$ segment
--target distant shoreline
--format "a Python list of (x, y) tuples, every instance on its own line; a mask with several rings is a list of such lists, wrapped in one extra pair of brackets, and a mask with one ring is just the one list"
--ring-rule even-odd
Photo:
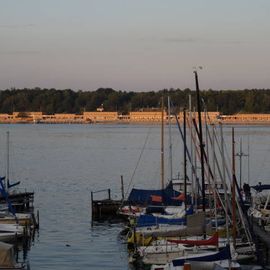
[[(8, 124), (11, 125), (16, 125), (20, 124), (25, 125), (62, 125), (66, 124), (71, 125), (160, 125), (160, 122), (142, 121), (107, 121), (87, 122), (78, 122), (70, 121), (62, 122), (64, 121), (45, 122), (41, 122), (35, 123), (37, 122), (21, 121), (13, 121), (11, 122), (0, 122), (0, 125)], [(221, 124), (229, 126), (231, 125), (244, 126), (270, 126), (270, 122), (235, 122), (219, 121), (211, 124), (217, 125), (221, 123)], [(172, 124), (175, 125), (177, 121), (172, 121)], [(168, 125), (167, 121), (164, 125)], [(180, 121), (180, 124), (182, 124), (182, 121)]]
[[(88, 111), (81, 114), (63, 113), (48, 115), (41, 112), (14, 112), (11, 114), (0, 114), (0, 124), (125, 124), (136, 125), (149, 124), (160, 125), (163, 116), (164, 123), (168, 123), (170, 118), (172, 123), (176, 123), (176, 118), (181, 124), (183, 121), (183, 112), (181, 112), (176, 115), (168, 115), (165, 110), (162, 114), (161, 111), (137, 111), (124, 115), (115, 111), (111, 112), (103, 111)], [(270, 125), (270, 114), (245, 114), (223, 115), (218, 112), (207, 112), (207, 123), (212, 124), (217, 124), (221, 123), (225, 125)], [(187, 119), (192, 118), (198, 119), (197, 113), (192, 113), (192, 115), (187, 114)], [(204, 123), (205, 116), (201, 118)]]

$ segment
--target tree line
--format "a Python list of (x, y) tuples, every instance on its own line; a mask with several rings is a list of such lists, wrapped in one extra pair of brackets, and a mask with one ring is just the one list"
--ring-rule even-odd
[[(166, 97), (170, 96), (172, 102), (177, 111), (181, 110), (188, 107), (190, 94), (192, 99), (192, 104), (196, 105), (196, 92), (189, 89), (165, 89), (157, 91), (141, 92), (116, 91), (110, 88), (100, 88), (95, 91), (74, 91), (70, 89), (61, 90), (53, 89), (42, 89), (38, 88), (30, 89), (14, 89), (0, 90), (0, 113), (6, 113), (32, 111), (41, 111), (46, 114), (63, 113), (81, 113), (85, 111), (94, 111), (102, 105), (105, 111), (117, 111), (121, 113), (126, 114), (131, 111), (148, 110), (156, 109), (160, 108), (160, 101), (162, 96)], [(270, 89), (223, 90), (209, 90), (201, 91), (201, 95), (204, 105), (208, 111), (218, 111), (224, 114), (247, 113), (270, 113)]]

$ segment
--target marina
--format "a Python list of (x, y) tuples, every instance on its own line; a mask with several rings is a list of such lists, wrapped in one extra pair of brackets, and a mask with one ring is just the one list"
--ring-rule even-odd
[[(94, 200), (109, 200), (109, 187), (111, 200), (122, 201), (121, 175), (123, 175), (124, 193), (128, 191), (128, 184), (143, 148), (142, 143), (146, 137), (146, 133), (150, 134), (139, 164), (131, 186), (136, 188), (145, 187), (158, 189), (160, 184), (159, 177), (160, 164), (158, 159), (160, 148), (160, 127), (149, 125), (120, 126), (110, 125), (87, 126), (81, 125), (56, 125), (52, 126), (34, 125), (6, 125), (0, 139), (5, 146), (6, 137), (5, 130), (9, 130), (12, 138), (11, 147), (11, 169), (16, 164), (16, 170), (11, 170), (12, 179), (20, 179), (23, 187), (35, 192), (34, 204), (35, 210), (40, 212), (40, 228), (34, 239), (29, 242), (30, 248), (24, 252), (19, 249), (18, 258), (28, 258), (31, 269), (79, 269), (86, 267), (93, 269), (130, 269), (126, 243), (119, 238), (120, 233), (124, 227), (125, 221), (94, 221), (91, 217), (91, 192), (102, 190), (105, 186), (105, 191), (94, 195)], [(243, 144), (243, 152), (247, 152), (247, 141), (248, 135), (251, 143), (250, 150), (253, 154), (250, 161), (256, 160), (256, 166), (250, 172), (250, 184), (258, 184), (257, 179), (267, 179), (268, 149), (266, 147), (270, 133), (270, 128), (261, 126), (237, 128), (236, 139), (239, 150), (241, 137)], [(174, 138), (173, 142), (181, 149), (181, 143), (178, 128), (172, 127), (172, 133)], [(174, 168), (182, 159), (181, 151), (175, 148)], [(243, 159), (243, 167), (242, 176), (244, 182), (247, 178), (247, 159)], [(224, 127), (225, 140), (230, 142), (231, 129)], [(169, 175), (169, 171), (165, 169), (165, 175)], [(1, 158), (6, 159), (4, 152)], [(42, 166), (38, 165), (42, 159)], [(112, 260), (116, 263), (111, 266)], [(3, 172), (5, 168), (3, 163)]]
[[(252, 194), (249, 185), (245, 183), (242, 190), (242, 138), (240, 142), (240, 185), (237, 181), (235, 161), (235, 145), (234, 128), (232, 128), (232, 142), (231, 146), (232, 160), (228, 162), (225, 158), (225, 145), (222, 126), (220, 123), (220, 139), (217, 139), (217, 131), (210, 119), (207, 124), (207, 113), (205, 113), (205, 139), (203, 140), (198, 78), (195, 70), (198, 108), (198, 123), (190, 110), (188, 118), (184, 109), (183, 115), (184, 119), (182, 129), (176, 116), (176, 120), (183, 142), (184, 157), (183, 188), (179, 190), (175, 189), (172, 178), (172, 173), (165, 188), (164, 161), (164, 101), (162, 96), (161, 106), (161, 189), (132, 189), (126, 199), (122, 194), (122, 202), (117, 213), (114, 208), (120, 202), (111, 200), (110, 190), (108, 191), (109, 199), (101, 201), (93, 200), (93, 191), (91, 195), (92, 219), (96, 218), (98, 213), (98, 219), (106, 216), (127, 216), (128, 224), (121, 234), (128, 243), (129, 261), (136, 269), (145, 269), (149, 267), (153, 270), (158, 269), (185, 269), (185, 263), (189, 264), (190, 269), (213, 269), (213, 265), (218, 265), (223, 269), (244, 269), (243, 262), (253, 264), (256, 269), (255, 263), (265, 266), (269, 265), (268, 248), (270, 243), (268, 233), (264, 231), (269, 226), (268, 207), (270, 194), (265, 201), (256, 202), (260, 199), (260, 193), (265, 189), (270, 189), (269, 184), (260, 184), (251, 187), (257, 192)], [(252, 226), (250, 222), (257, 213), (267, 213), (267, 217), (263, 219), (260, 214), (260, 222)], [(169, 122), (169, 137), (170, 161), (169, 166), (172, 172), (172, 166), (171, 122)], [(191, 153), (188, 149), (186, 125), (187, 119), (189, 119), (189, 127), (191, 147)], [(200, 162), (201, 172), (198, 177), (196, 164), (197, 160), (196, 153)], [(191, 176), (187, 174), (187, 156), (190, 162)], [(191, 190), (187, 192), (187, 179), (192, 179)], [(210, 150), (204, 150), (204, 140), (209, 141)], [(221, 180), (221, 184), (224, 191), (220, 192), (217, 179)], [(217, 242), (212, 242), (211, 234), (217, 236)], [(208, 126), (212, 126), (213, 135), (210, 135)], [(192, 158), (192, 148), (195, 148), (195, 159)], [(111, 201), (112, 208), (108, 208), (108, 201)], [(193, 265), (193, 261), (200, 262), (200, 265)], [(216, 167), (218, 168), (219, 176), (214, 172)], [(208, 249), (200, 247), (208, 244)], [(170, 110), (170, 101), (168, 97), (168, 107)], [(262, 202), (265, 208), (260, 210)], [(194, 131), (198, 139), (193, 137)], [(213, 253), (213, 245), (217, 250)], [(204, 242), (207, 236), (211, 238)], [(213, 143), (217, 144), (217, 151)], [(266, 248), (262, 249), (262, 242)], [(99, 205), (98, 211), (95, 206)], [(196, 182), (192, 181), (194, 176)], [(263, 254), (263, 259), (259, 253)]]
[(270, 56), (269, 52), (270, 0), (210, 1), (173, 1), (151, 0), (146, 1), (52, 0), (44, 1), (28, 0), (24, 1), (2, 1), (0, 21), (1, 42), (0, 55), (0, 270), (248, 270), (270, 270)]

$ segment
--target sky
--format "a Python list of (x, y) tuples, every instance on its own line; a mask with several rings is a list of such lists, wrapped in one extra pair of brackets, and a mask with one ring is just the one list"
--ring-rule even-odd
[(100, 87), (110, 87), (116, 90), (137, 91), (154, 91), (166, 88), (195, 89), (193, 67), (203, 66), (203, 70), (199, 70), (200, 89), (233, 89), (270, 88), (270, 0), (264, 0), (143, 0), (0, 0), (0, 89), (32, 87), (83, 90), (95, 90)]

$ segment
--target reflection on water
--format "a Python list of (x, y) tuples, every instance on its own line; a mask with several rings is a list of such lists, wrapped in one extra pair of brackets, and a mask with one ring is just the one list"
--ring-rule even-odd
[[(5, 175), (5, 134), (9, 129), (11, 144), (11, 180), (21, 180), (21, 186), (35, 191), (35, 208), (40, 210), (40, 230), (29, 244), (30, 250), (26, 253), (19, 252), (19, 257), (27, 256), (30, 262), (31, 269), (53, 269), (57, 270), (78, 269), (128, 269), (128, 263), (126, 246), (121, 241), (118, 235), (121, 230), (121, 224), (97, 224), (91, 229), (90, 196), (90, 191), (108, 188), (112, 188), (112, 198), (121, 198), (120, 175), (123, 175), (126, 189), (141, 154), (142, 156), (130, 187), (159, 188), (160, 131), (158, 126), (114, 125), (1, 125), (0, 140), (0, 174)], [(247, 153), (247, 142), (249, 136), (250, 146), (250, 183), (256, 183), (268, 179), (268, 165), (270, 161), (269, 149), (270, 127), (236, 127), (236, 147), (239, 148), (240, 136), (243, 140), (243, 151)], [(175, 174), (182, 171), (182, 145), (178, 130), (173, 127), (173, 169)], [(247, 159), (243, 159), (243, 181), (247, 181)], [(230, 144), (230, 127), (224, 127), (225, 133), (225, 140)], [(150, 136), (146, 142), (148, 132)], [(230, 151), (230, 145), (226, 151)]]

